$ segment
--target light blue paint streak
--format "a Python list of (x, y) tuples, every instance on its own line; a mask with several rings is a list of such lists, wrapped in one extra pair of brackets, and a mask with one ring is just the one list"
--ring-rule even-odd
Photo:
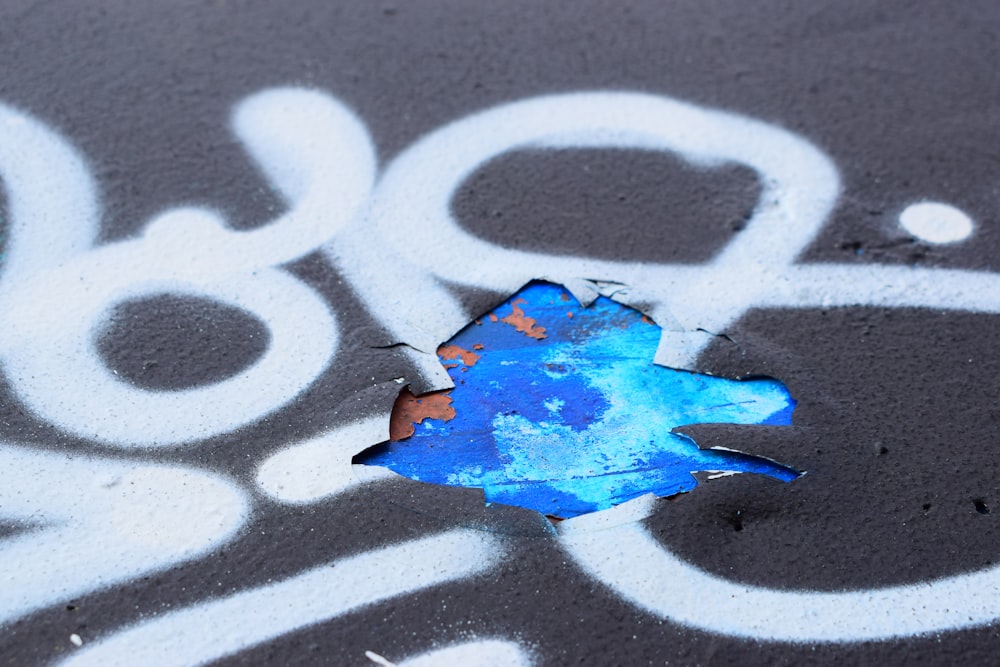
[(788, 481), (798, 476), (796, 471), (766, 459), (733, 452), (700, 449), (691, 438), (671, 431), (680, 426), (702, 423), (790, 425), (795, 403), (782, 383), (774, 380), (737, 381), (660, 367), (652, 363), (661, 330), (633, 310), (602, 297), (584, 309), (559, 286), (533, 282), (493, 312), (502, 320), (518, 298), (526, 314), (546, 329), (546, 339), (531, 339), (504, 322), (485, 319), (464, 329), (449, 342), (468, 350), (481, 343), (480, 360), (470, 368), (457, 359), (442, 359), (457, 385), (452, 394), (456, 417), (451, 421), (426, 420), (409, 439), (385, 444), (358, 456), (358, 462), (386, 467), (413, 479), (436, 484), (482, 488), (488, 501), (525, 507), (564, 518), (608, 508), (650, 492), (666, 497), (696, 486), (692, 471), (753, 472)]

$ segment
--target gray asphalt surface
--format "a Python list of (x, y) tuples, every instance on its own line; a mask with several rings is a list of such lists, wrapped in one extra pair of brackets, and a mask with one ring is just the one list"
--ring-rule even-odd
[[(992, 300), (992, 277), (1000, 248), (1000, 11), (995, 3), (579, 2), (298, 2), (125, 3), (89, 1), (76, 3), (6, 2), (0, 10), (0, 100), (75, 145), (99, 191), (97, 247), (141, 238), (151, 219), (167, 210), (196, 205), (218, 211), (235, 230), (258, 230), (291, 208), (278, 183), (258, 168), (229, 124), (235, 105), (260, 91), (285, 85), (322, 91), (353, 111), (368, 131), (380, 170), (422, 137), (474, 112), (542, 95), (580, 91), (637, 91), (756, 119), (802, 137), (827, 156), (841, 177), (834, 209), (796, 260), (800, 264), (940, 270), (893, 305), (750, 307), (717, 335), (697, 359), (697, 369), (728, 377), (778, 377), (800, 402), (791, 428), (700, 425), (684, 429), (703, 446), (723, 446), (767, 456), (809, 473), (791, 484), (746, 475), (713, 480), (671, 501), (661, 501), (642, 524), (650, 538), (691, 565), (738, 585), (789, 591), (876, 591), (986, 572), (996, 563), (1000, 494), (996, 464), (999, 318), (969, 304)], [(193, 553), (134, 571), (114, 541), (96, 542), (114, 576), (76, 565), (91, 557), (73, 532), (57, 534), (61, 550), (30, 544), (42, 527), (63, 519), (0, 494), (2, 592), (35, 571), (69, 572), (65, 588), (30, 603), (12, 595), (1, 618), (0, 661), (13, 665), (43, 664), (73, 655), (142, 623), (300, 576), (313, 568), (455, 529), (496, 537), (503, 554), (476, 573), (421, 586), (343, 612), (317, 613), (259, 640), (237, 639), (223, 656), (198, 648), (260, 624), (273, 626), (283, 599), (247, 598), (227, 632), (209, 620), (183, 655), (164, 643), (163, 660), (219, 659), (219, 664), (371, 664), (366, 650), (397, 662), (457, 644), (495, 639), (534, 664), (990, 664), (999, 648), (1000, 590), (985, 577), (954, 598), (976, 622), (935, 621), (937, 591), (869, 637), (830, 640), (730, 634), (636, 605), (569, 557), (546, 519), (524, 509), (485, 505), (475, 490), (436, 487), (405, 479), (383, 480), (308, 502), (286, 503), (260, 490), (258, 468), (279, 449), (388, 410), (403, 380), (417, 389), (429, 386), (372, 304), (335, 260), (314, 248), (280, 264), (335, 313), (340, 348), (315, 376), (270, 409), (164, 443), (128, 444), (101, 431), (118, 417), (62, 418), (59, 406), (94, 395), (87, 384), (53, 380), (66, 391), (32, 389), (31, 371), (70, 362), (44, 347), (64, 331), (38, 314), (39, 334), (1, 340), (0, 440), (32, 455), (207, 470), (246, 498), (245, 516)], [(701, 267), (744, 231), (768, 185), (745, 164), (693, 168), (669, 152), (606, 147), (514, 150), (484, 163), (457, 189), (450, 210), (467, 233), (501, 247), (561, 257)], [(216, 385), (250, 367), (279, 340), (258, 316), (164, 281), (161, 289), (122, 298), (89, 328), (93, 352), (120, 381), (155, 395)], [(50, 496), (73, 517), (87, 516), (98, 477), (7, 457), (0, 479), (33, 478), (40, 508)], [(900, 212), (924, 199), (948, 203), (975, 221), (972, 235), (950, 244), (931, 243), (899, 226)], [(1, 165), (4, 257), (17, 255), (18, 225), (56, 228), (50, 220), (18, 218), (15, 175), (43, 184), (43, 200), (61, 193), (16, 153)], [(473, 319), (510, 294), (472, 276), (435, 282)], [(32, 270), (46, 276), (68, 262), (54, 252), (51, 266), (29, 258), (28, 273), (0, 275), (4, 295), (19, 292)], [(435, 312), (434, 296), (400, 279), (393, 297)], [(136, 524), (172, 495), (121, 505)], [(839, 616), (818, 614), (814, 626), (836, 634)], [(164, 262), (184, 262), (183, 252), (163, 241)], [(407, 582), (405, 553), (385, 567)], [(13, 328), (33, 310), (8, 306)], [(134, 645), (108, 649), (127, 665)], [(208, 398), (205, 412), (223, 412)]]

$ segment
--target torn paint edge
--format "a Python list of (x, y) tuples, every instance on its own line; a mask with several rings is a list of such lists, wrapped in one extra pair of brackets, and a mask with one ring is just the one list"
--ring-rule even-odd
[[(562, 288), (570, 293), (577, 301), (581, 308), (590, 308), (598, 298), (603, 296), (622, 306), (638, 312), (642, 318), (660, 329), (661, 335), (656, 354), (650, 363), (677, 371), (710, 376), (737, 382), (744, 382), (751, 378), (730, 378), (665, 364), (657, 362), (667, 330), (648, 313), (624, 300), (618, 298), (619, 295), (628, 294), (628, 285), (624, 283), (591, 279), (580, 279), (573, 284), (586, 295), (582, 300), (569, 285), (555, 280), (543, 278), (536, 278), (526, 282), (513, 293), (489, 308), (479, 315), (473, 317), (456, 331), (439, 343), (434, 354), (430, 355), (406, 343), (402, 343), (406, 350), (433, 359), (433, 365), (447, 376), (449, 386), (411, 394), (417, 399), (430, 395), (439, 394), (456, 388), (448, 372), (449, 366), (440, 359), (438, 352), (450, 346), (449, 342), (470, 326), (488, 317), (495, 318), (498, 309), (513, 298), (514, 313), (518, 312), (516, 295), (535, 284), (546, 284)], [(806, 472), (772, 458), (721, 446), (703, 447), (691, 436), (678, 431), (679, 427), (672, 430), (672, 434), (688, 440), (700, 449), (707, 451), (724, 451), (766, 461), (795, 475), (791, 480), (779, 480), (785, 483), (801, 478)], [(695, 483), (695, 487), (666, 496), (649, 495), (656, 499), (673, 499), (684, 494), (692, 492), (705, 481), (746, 473), (736, 471), (698, 470), (689, 472)], [(543, 513), (524, 506), (487, 502), (484, 495), (484, 503), (487, 507), (494, 504), (535, 512), (547, 519), (554, 529), (558, 529), (566, 521), (613, 510), (645, 497), (641, 496), (611, 508), (569, 518), (560, 517)], [(371, 449), (389, 443), (392, 439), (391, 437), (359, 450), (351, 459), (353, 467), (369, 467), (388, 472), (391, 477), (435, 485), (431, 482), (421, 482), (402, 475), (386, 467), (353, 463), (354, 459)], [(684, 334), (694, 333), (704, 337), (714, 338), (721, 337), (730, 338), (725, 334), (718, 334), (700, 328), (689, 332), (673, 332)], [(521, 330), (514, 322), (508, 322), (505, 317), (503, 321), (529, 337), (536, 338), (532, 334)], [(793, 411), (799, 401), (788, 392)], [(778, 379), (767, 376), (760, 376), (752, 379), (766, 379), (785, 384)], [(470, 490), (478, 490), (485, 495), (484, 487), (460, 487)], [(405, 392), (410, 390), (410, 385), (406, 385), (400, 392), (399, 397)], [(715, 475), (703, 478), (699, 476), (707, 472)], [(395, 402), (390, 412), (390, 421), (395, 411)], [(411, 434), (396, 440), (407, 440)], [(530, 319), (533, 326), (537, 324), (536, 320)], [(414, 426), (422, 422), (414, 422)], [(478, 359), (479, 355), (473, 355)]]
[[(667, 305), (654, 299), (646, 299), (628, 283), (583, 277), (566, 278), (543, 275), (526, 281), (508, 295), (479, 314), (467, 315), (466, 323), (453, 330), (426, 330), (425, 340), (439, 340), (436, 345), (419, 345), (407, 340), (399, 340), (383, 347), (402, 347), (404, 356), (416, 367), (416, 378), (407, 380), (414, 385), (414, 394), (419, 395), (430, 392), (454, 388), (454, 383), (439, 361), (435, 350), (462, 331), (468, 323), (486, 316), (504, 304), (509, 298), (535, 283), (546, 283), (562, 287), (572, 295), (583, 308), (590, 308), (599, 297), (605, 297), (619, 304), (632, 309), (649, 318), (661, 331), (657, 349), (651, 363), (667, 368), (711, 375), (697, 367), (697, 353), (716, 337), (726, 337), (725, 333), (709, 332), (703, 328), (685, 326)], [(691, 362), (684, 361), (695, 357)], [(742, 378), (726, 378), (738, 380)]]
[[(354, 458), (369, 449), (390, 442), (391, 407), (366, 418), (353, 420), (313, 437), (290, 445), (272, 454), (259, 465), (254, 478), (258, 488), (265, 496), (282, 503), (297, 505), (311, 503), (353, 490), (363, 485), (390, 479), (413, 481), (386, 467), (353, 463)], [(395, 377), (389, 382), (411, 388), (415, 396), (454, 389), (455, 385), (435, 351), (468, 326), (467, 322), (437, 345), (433, 354), (404, 342), (391, 344), (385, 347), (401, 347), (405, 357), (415, 365), (415, 378)], [(564, 288), (585, 308), (591, 307), (596, 299), (603, 296), (640, 313), (666, 332), (653, 315), (619, 298), (628, 287), (624, 283), (579, 279), (568, 284), (545, 278), (536, 278), (526, 282), (514, 294), (535, 283), (546, 283)], [(562, 530), (567, 522), (615, 511), (647, 497), (642, 496), (611, 508), (551, 523), (556, 530)], [(719, 446), (709, 448), (763, 459), (794, 472), (800, 477), (806, 473), (771, 458)], [(470, 322), (484, 317), (504, 304), (509, 296), (476, 317), (470, 318)], [(659, 363), (655, 356), (651, 363), (668, 368), (695, 373), (699, 371)], [(664, 498), (690, 493), (693, 489)], [(701, 330), (702, 335), (718, 336)], [(650, 498), (659, 499), (655, 494), (649, 493)], [(725, 378), (740, 381), (744, 378)]]

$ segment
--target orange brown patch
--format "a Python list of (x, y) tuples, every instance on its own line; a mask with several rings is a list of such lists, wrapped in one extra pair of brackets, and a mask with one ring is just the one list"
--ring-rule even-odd
[(413, 395), (407, 387), (401, 391), (395, 402), (390, 415), (390, 440), (401, 440), (411, 436), (415, 433), (414, 424), (420, 424), (425, 419), (439, 419), (443, 421), (449, 421), (456, 416), (455, 409), (451, 406), (452, 400), (450, 394), (451, 390), (432, 392), (418, 396)]
[(545, 338), (546, 336), (544, 327), (537, 326), (536, 320), (525, 315), (524, 311), (518, 306), (527, 302), (523, 299), (519, 298), (512, 303), (512, 310), (511, 314), (501, 319), (501, 321), (512, 326), (519, 332), (523, 333), (528, 336), (539, 340)]
[[(437, 349), (438, 356), (443, 359), (448, 360), (459, 358), (465, 366), (470, 367), (474, 366), (481, 357), (474, 352), (465, 349), (457, 345), (443, 345)], [(458, 365), (454, 363), (444, 363), (444, 368), (453, 368)]]

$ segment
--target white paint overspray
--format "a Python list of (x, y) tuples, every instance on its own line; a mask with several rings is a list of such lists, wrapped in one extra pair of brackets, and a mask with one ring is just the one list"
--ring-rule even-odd
[(244, 492), (229, 481), (203, 470), (177, 466), (155, 465), (79, 455), (71, 456), (0, 443), (0, 518), (22, 524), (24, 529), (0, 542), (0, 624), (43, 607), (203, 556), (233, 537), (248, 519), (248, 504)]
[(512, 641), (479, 639), (465, 642), (433, 650), (397, 663), (395, 667), (438, 667), (450, 665), (466, 667), (530, 667), (534, 662), (530, 654), (520, 645)]
[(503, 557), (503, 547), (498, 538), (480, 531), (455, 530), (449, 532), (371, 551), (325, 564), (285, 580), (171, 612), (124, 630), (90, 645), (63, 662), (63, 666), (153, 664), (178, 667), (201, 664), (238, 652), (292, 631), (346, 614), (377, 602), (432, 586), (477, 575), (488, 570)]

